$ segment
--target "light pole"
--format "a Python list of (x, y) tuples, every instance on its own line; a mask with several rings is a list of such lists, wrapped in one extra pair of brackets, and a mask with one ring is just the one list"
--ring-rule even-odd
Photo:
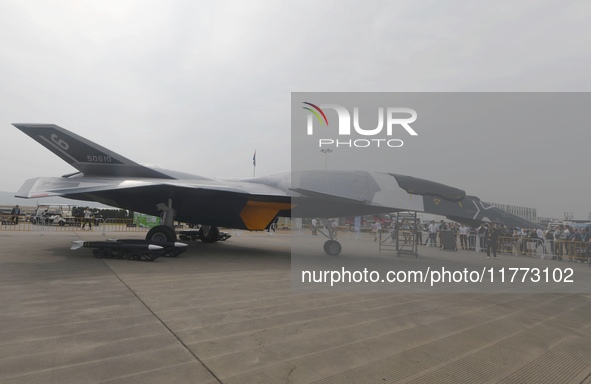
[(330, 149), (321, 149), (320, 152), (325, 154), (325, 170), (327, 170), (327, 160), (328, 154), (332, 152), (334, 150)]

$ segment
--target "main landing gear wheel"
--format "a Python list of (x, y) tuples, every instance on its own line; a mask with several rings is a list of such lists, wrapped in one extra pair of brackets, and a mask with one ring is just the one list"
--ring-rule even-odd
[(210, 226), (208, 230), (206, 229), (202, 226), (199, 230), (198, 234), (201, 241), (205, 243), (214, 243), (218, 241), (219, 237), (219, 232), (220, 234), (218, 227), (212, 226)]
[(324, 250), (328, 255), (335, 256), (339, 255), (342, 249), (341, 245), (338, 241), (334, 240), (327, 240), (324, 245)]
[(150, 229), (146, 236), (146, 240), (157, 242), (176, 242), (177, 238), (175, 231), (171, 228), (167, 226), (160, 225), (154, 227)]

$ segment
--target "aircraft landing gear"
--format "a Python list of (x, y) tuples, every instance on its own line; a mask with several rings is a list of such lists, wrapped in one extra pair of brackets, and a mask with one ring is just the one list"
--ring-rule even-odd
[(146, 240), (157, 242), (173, 242), (177, 241), (177, 237), (175, 231), (171, 228), (167, 226), (163, 225), (159, 225), (154, 227), (150, 229), (146, 236)]
[(324, 244), (323, 248), (326, 254), (332, 256), (336, 256), (341, 253), (342, 247), (340, 243), (336, 239), (336, 228), (333, 223), (327, 220), (323, 220), (324, 225), (328, 232), (328, 235), (319, 229), (318, 232), (322, 233), (325, 237), (330, 238)]
[(214, 243), (218, 241), (219, 239), (220, 232), (217, 226), (206, 226), (202, 225), (199, 230), (198, 235), (201, 241), (205, 243)]
[[(201, 226), (199, 230), (179, 231), (179, 238), (182, 240), (189, 240), (193, 241), (200, 240), (206, 243), (213, 243), (219, 241), (224, 241), (230, 238), (231, 236), (229, 233), (220, 231), (218, 227), (212, 226)], [(213, 238), (216, 233), (217, 231), (217, 238)], [(195, 227), (195, 225), (192, 226)]]
[[(161, 203), (157, 204), (157, 208), (163, 212), (162, 217), (162, 224), (151, 229), (146, 236), (146, 240), (157, 242), (175, 242), (177, 239), (177, 234), (174, 228), (174, 224), (173, 220), (175, 215), (175, 211), (172, 207), (172, 198), (169, 198), (167, 203)], [(218, 241), (224, 241), (231, 237), (231, 235), (225, 232), (220, 232), (217, 226), (201, 225), (198, 231), (181, 231), (179, 234), (181, 240), (195, 240), (198, 238), (205, 243), (214, 243)], [(188, 225), (191, 228), (195, 228), (196, 224), (192, 223)]]
[(327, 240), (324, 245), (324, 252), (331, 256), (335, 256), (339, 255), (342, 249), (341, 245), (338, 241), (334, 240)]
[(163, 211), (162, 220), (163, 225), (159, 225), (154, 227), (150, 229), (146, 236), (146, 240), (157, 242), (173, 242), (177, 241), (177, 236), (174, 227), (173, 223), (174, 217), (174, 211), (172, 208), (172, 200), (173, 199), (169, 198), (167, 203), (162, 203), (156, 204), (159, 210)]

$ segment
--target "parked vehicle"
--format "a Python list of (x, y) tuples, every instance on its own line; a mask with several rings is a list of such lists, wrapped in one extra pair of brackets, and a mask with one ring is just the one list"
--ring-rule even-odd
[(36, 209), (30, 220), (32, 224), (53, 225), (57, 225), (61, 226), (68, 225), (80, 225), (80, 218), (75, 216), (75, 207), (70, 205), (61, 205), (39, 204)]

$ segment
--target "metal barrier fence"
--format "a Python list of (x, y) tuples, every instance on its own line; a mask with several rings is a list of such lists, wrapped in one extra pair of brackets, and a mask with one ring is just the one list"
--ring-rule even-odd
[[(546, 242), (544, 239), (521, 238), (504, 236), (499, 236), (498, 239), (496, 252), (517, 255), (524, 255), (535, 256), (540, 255), (543, 260), (548, 253)], [(487, 248), (487, 239), (482, 235), (477, 235), (473, 234), (467, 235), (463, 243), (463, 247), (459, 233), (456, 237), (456, 245), (458, 249), (472, 250), (478, 252), (486, 252)], [(435, 236), (434, 244), (428, 232), (423, 232), (423, 245), (434, 246), (439, 246), (440, 242), (439, 235)]]
[(5, 215), (0, 218), (0, 231), (5, 230), (11, 230), (18, 231), (25, 230), (26, 226), (22, 225), (27, 223), (25, 215)]
[[(534, 238), (529, 238), (506, 236), (499, 236), (497, 246), (497, 253), (502, 253), (516, 255), (538, 256), (542, 259), (549, 257), (560, 260), (566, 259), (570, 261), (586, 262), (591, 265), (591, 243), (560, 240), (553, 240)], [(467, 239), (468, 245), (467, 249), (479, 252), (486, 252), (487, 246), (487, 240), (484, 236), (471, 234)], [(456, 238), (458, 249), (462, 249), (459, 234)], [(424, 236), (429, 239), (428, 233), (424, 232)], [(427, 245), (430, 240), (426, 240), (422, 243)], [(437, 236), (437, 244), (440, 244), (439, 239)]]
[[(536, 238), (523, 238), (508, 236), (499, 236), (497, 242), (496, 253), (502, 253), (516, 255), (540, 256), (543, 260), (547, 254), (544, 240)], [(470, 235), (470, 243), (474, 243), (474, 249), (478, 252), (487, 252), (487, 239), (482, 235)]]
[(573, 261), (583, 262), (587, 262), (591, 264), (591, 243), (587, 242), (580, 242), (561, 240), (547, 240), (553, 259)]
[(498, 252), (516, 255), (522, 255), (535, 256), (539, 255), (543, 260), (546, 255), (545, 240), (536, 238), (528, 238), (505, 236), (500, 236), (498, 242)]
[[(20, 220), (17, 225), (15, 222), (3, 220), (0, 224), (0, 232), (9, 231), (53, 232), (76, 231), (81, 230), (84, 220), (76, 223), (62, 225), (54, 224), (48, 221), (34, 224), (32, 222)], [(140, 225), (136, 225), (133, 219), (91, 219), (93, 231), (112, 232), (146, 232), (151, 228)], [(85, 224), (85, 230), (88, 230), (89, 226)]]

